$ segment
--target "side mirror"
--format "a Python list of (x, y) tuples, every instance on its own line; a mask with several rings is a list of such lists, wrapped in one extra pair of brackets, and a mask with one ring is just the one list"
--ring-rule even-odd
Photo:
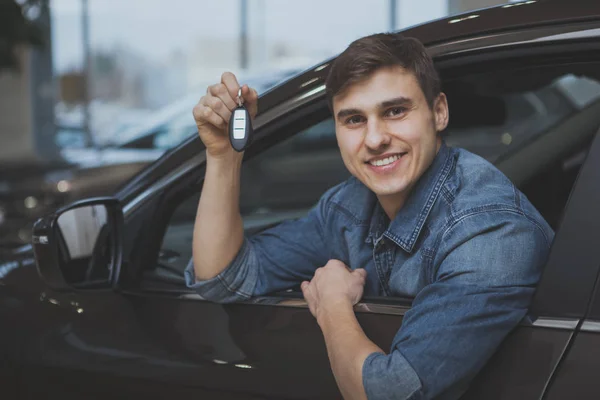
[(119, 202), (116, 198), (104, 197), (76, 202), (36, 221), (33, 227), (33, 249), (39, 274), (50, 287), (56, 290), (114, 288), (118, 280), (122, 258), (122, 239), (123, 213)]

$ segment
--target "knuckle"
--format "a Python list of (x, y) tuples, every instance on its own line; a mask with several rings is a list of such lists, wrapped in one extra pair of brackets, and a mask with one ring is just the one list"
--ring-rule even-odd
[(204, 106), (199, 104), (200, 105), (195, 106), (192, 113), (194, 117), (194, 119), (198, 120), (199, 119), (204, 119), (205, 117), (205, 108)]
[(212, 115), (212, 111), (210, 108), (206, 107), (202, 107), (201, 112), (201, 114), (200, 114), (204, 119), (208, 119)]
[(226, 86), (223, 84), (218, 84), (216, 88), (216, 93), (219, 95), (223, 95), (227, 93), (228, 93)]
[(221, 109), (221, 108), (223, 104), (218, 98), (214, 98), (214, 96), (211, 100), (210, 105), (212, 109), (216, 111), (217, 110)]
[(193, 116), (195, 117), (199, 116), (201, 108), (201, 106), (202, 105), (198, 104), (197, 105), (193, 107), (192, 112)]

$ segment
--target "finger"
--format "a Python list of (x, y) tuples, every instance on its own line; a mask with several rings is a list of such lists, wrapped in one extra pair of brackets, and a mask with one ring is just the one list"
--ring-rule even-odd
[(306, 301), (310, 303), (311, 300), (312, 302), (312, 293), (310, 285), (310, 282), (306, 281), (303, 281), (301, 285), (301, 289), (303, 293), (303, 295)]
[(207, 123), (211, 124), (218, 128), (223, 128), (226, 126), (226, 122), (217, 114), (210, 108), (202, 104), (198, 104), (193, 110), (193, 114), (196, 121), (197, 126), (199, 127)]
[(220, 98), (212, 96), (205, 96), (201, 101), (202, 104), (210, 108), (214, 112), (220, 116), (223, 120), (229, 122), (232, 112), (224, 103)]
[(309, 307), (309, 309), (312, 315), (316, 317), (316, 307), (314, 298), (309, 282), (304, 281), (301, 285), (302, 293), (303, 291), (303, 296)]
[(210, 96), (219, 98), (227, 107), (231, 111), (238, 106), (237, 101), (237, 93), (235, 97), (231, 97), (228, 89), (225, 84), (221, 83), (210, 86), (208, 89), (208, 93)]
[(325, 267), (320, 267), (315, 270), (314, 277), (313, 279), (316, 279), (322, 274)]
[(222, 74), (221, 79), (221, 83), (225, 85), (226, 87), (228, 92), (232, 99), (237, 99), (238, 93), (240, 86), (236, 77), (233, 73), (229, 72), (226, 72)]
[(242, 86), (242, 96), (244, 100), (244, 104), (245, 104), (252, 118), (254, 118), (258, 111), (258, 94), (256, 90), (251, 88), (246, 85)]
[(330, 259), (326, 265), (334, 268), (342, 268), (350, 270), (348, 266), (343, 262), (339, 260), (335, 259)]
[(309, 282), (307, 281), (303, 281), (301, 284), (301, 289), (303, 292), (308, 288)]
[(366, 278), (367, 274), (366, 270), (363, 268), (358, 268), (350, 272), (352, 273), (352, 274), (362, 278)]

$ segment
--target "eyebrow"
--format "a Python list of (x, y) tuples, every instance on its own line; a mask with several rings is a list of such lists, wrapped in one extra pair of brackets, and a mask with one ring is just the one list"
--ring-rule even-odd
[(380, 108), (387, 108), (393, 106), (398, 106), (402, 105), (405, 106), (409, 106), (413, 104), (413, 103), (412, 99), (405, 97), (399, 97), (392, 99), (384, 101), (385, 102), (380, 103)]
[[(378, 105), (378, 108), (386, 108), (394, 106), (411, 106), (413, 103), (412, 99), (405, 97), (398, 97), (392, 99), (386, 100), (382, 102)], [(336, 117), (339, 121), (345, 117), (353, 115), (362, 113), (362, 111), (353, 107), (352, 109), (343, 109), (338, 112)]]
[(358, 109), (341, 109), (337, 114), (337, 119), (340, 120), (346, 117), (352, 115), (359, 114), (362, 112)]

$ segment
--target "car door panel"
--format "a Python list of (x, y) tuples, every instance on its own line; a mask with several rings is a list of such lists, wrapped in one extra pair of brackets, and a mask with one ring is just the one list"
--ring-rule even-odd
[[(136, 293), (130, 296), (136, 304), (138, 319), (144, 330), (153, 333), (157, 348), (167, 349), (178, 362), (195, 364), (193, 374), (182, 374), (179, 379), (187, 378), (187, 385), (203, 389), (218, 390), (225, 388), (268, 398), (327, 399), (340, 397), (330, 366), (321, 332), (314, 318), (307, 308), (297, 306), (299, 299), (287, 299), (289, 306), (282, 306), (274, 304), (240, 304), (220, 305), (201, 300), (195, 294), (183, 299), (166, 295), (156, 295)], [(359, 313), (358, 318), (371, 338), (383, 348), (388, 348), (401, 323), (402, 315), (380, 315)], [(269, 303), (279, 303), (277, 298), (264, 299)]]
[[(177, 340), (163, 340), (155, 326), (162, 324), (163, 328), (168, 327), (171, 320), (158, 320), (149, 313), (145, 313), (144, 299), (136, 296), (125, 296), (114, 292), (63, 294), (46, 291), (40, 295), (37, 317), (45, 311), (47, 317), (33, 318), (28, 330), (35, 333), (28, 336), (23, 342), (21, 360), (23, 373), (20, 380), (20, 397), (25, 398), (41, 398), (50, 393), (60, 393), (62, 398), (82, 399), (129, 398), (142, 395), (146, 398), (197, 396), (204, 398), (258, 399), (265, 397), (240, 392), (235, 385), (230, 385), (237, 380), (253, 383), (254, 377), (238, 368), (231, 372), (197, 355), (203, 354), (207, 347), (200, 346), (182, 351)], [(210, 312), (202, 311), (209, 317)], [(217, 318), (213, 323), (220, 324)]]
[(572, 331), (565, 329), (559, 329), (545, 328), (522, 324), (513, 331), (504, 341), (483, 369), (473, 381), (467, 393), (463, 396), (463, 400), (487, 399), (491, 400), (510, 399), (538, 399), (542, 394), (546, 384), (571, 338)]
[[(202, 398), (269, 399), (323, 399), (340, 398), (330, 367), (322, 334), (315, 320), (299, 299), (265, 298), (262, 302), (279, 304), (242, 304), (220, 305), (201, 300), (197, 295), (149, 292), (61, 294), (43, 290), (35, 300), (38, 309), (27, 330), (37, 332), (25, 338), (23, 360), (25, 366), (21, 384), (22, 398), (39, 398), (48, 393), (61, 393), (64, 398), (127, 398), (142, 395), (148, 398), (198, 396)], [(570, 331), (532, 326), (519, 326), (507, 339), (490, 362), (478, 376), (465, 398), (512, 399), (538, 397), (571, 335)], [(367, 336), (387, 352), (400, 325), (407, 305), (395, 308), (396, 315), (391, 315), (384, 304), (362, 304), (357, 313), (357, 317)]]
[(555, 378), (545, 399), (549, 400), (568, 399), (576, 399), (587, 400), (598, 399), (600, 395), (600, 381), (598, 378), (598, 372), (600, 369), (600, 330), (596, 324), (596, 332), (582, 332), (578, 333), (570, 350), (567, 356), (560, 366)]

